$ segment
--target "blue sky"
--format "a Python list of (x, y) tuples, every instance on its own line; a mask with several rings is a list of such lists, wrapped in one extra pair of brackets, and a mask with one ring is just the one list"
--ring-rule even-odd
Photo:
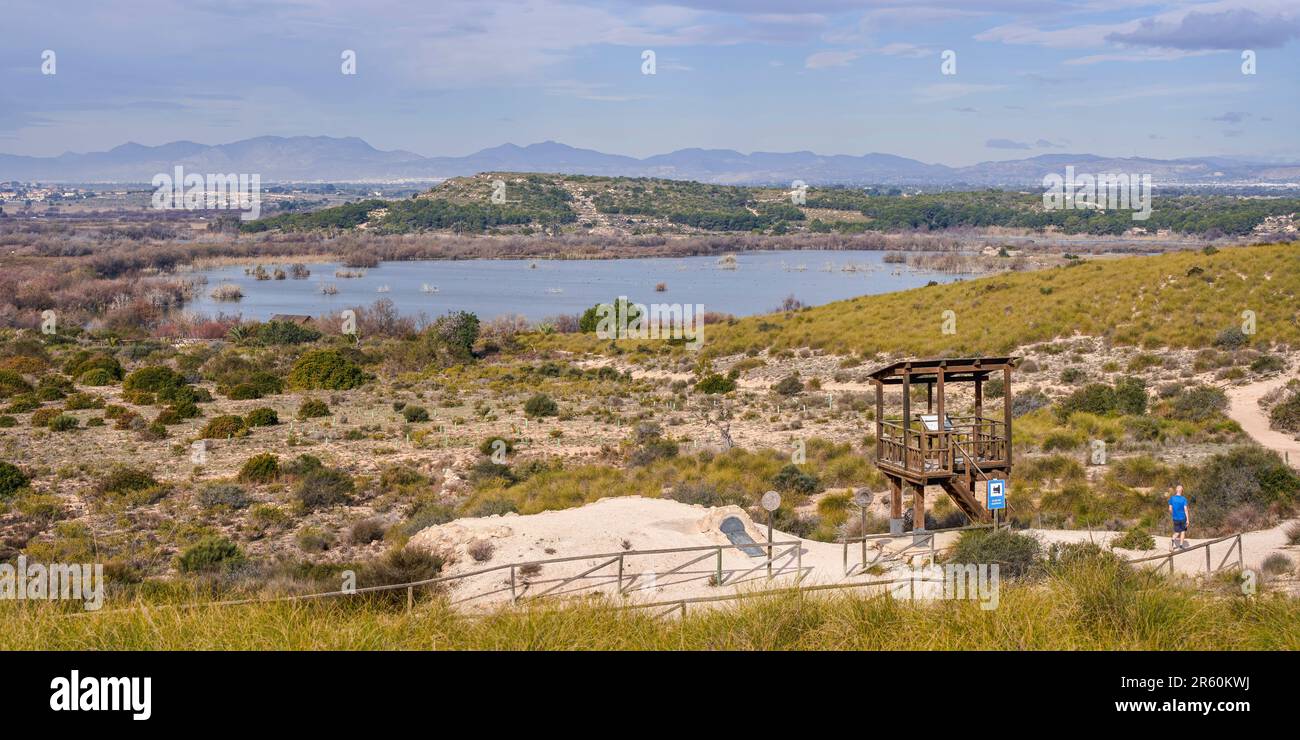
[[(154, 145), (177, 140), (222, 143), (264, 134), (358, 136), (382, 149), (408, 149), (423, 155), (458, 155), (506, 142), (525, 144), (549, 139), (608, 152), (642, 156), (688, 147), (857, 154), (876, 151), (953, 165), (1063, 151), (1160, 157), (1238, 155), (1300, 161), (1300, 0), (1216, 0), (1209, 2), (1113, 0), (684, 0), (674, 3), (562, 0), (299, 1), (63, 2), (9, 0), (0, 27), (0, 152), (37, 155), (100, 150), (128, 141)], [(340, 74), (341, 52), (356, 50), (357, 75)], [(41, 54), (56, 52), (56, 75), (41, 75)], [(642, 75), (642, 51), (656, 52), (656, 75)], [(956, 75), (941, 74), (943, 51), (956, 53)], [(1255, 52), (1256, 75), (1242, 74), (1242, 51)]]

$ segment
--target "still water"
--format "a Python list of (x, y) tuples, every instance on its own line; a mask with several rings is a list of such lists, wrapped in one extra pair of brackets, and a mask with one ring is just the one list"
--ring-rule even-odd
[[(580, 312), (593, 305), (623, 296), (640, 303), (702, 304), (706, 310), (743, 316), (771, 312), (790, 294), (806, 305), (817, 305), (866, 294), (891, 292), (925, 285), (930, 281), (947, 282), (964, 276), (911, 270), (901, 265), (883, 263), (884, 251), (810, 251), (742, 252), (734, 257), (734, 267), (717, 257), (651, 258), (596, 260), (436, 260), (385, 262), (375, 268), (356, 270), (365, 276), (348, 278), (335, 276), (336, 270), (347, 270), (336, 263), (308, 263), (311, 274), (304, 279), (258, 280), (244, 271), (256, 262), (201, 271), (208, 281), (187, 309), (202, 314), (240, 314), (246, 319), (263, 320), (276, 313), (322, 315), (388, 298), (402, 314), (434, 317), (453, 310), (468, 310), (486, 319), (505, 314), (519, 314), (531, 320)], [(215, 287), (228, 283), (240, 286), (244, 297), (238, 302), (216, 301), (209, 295)], [(288, 264), (261, 262), (268, 272), (279, 266), (288, 273)], [(655, 291), (660, 282), (666, 289)]]

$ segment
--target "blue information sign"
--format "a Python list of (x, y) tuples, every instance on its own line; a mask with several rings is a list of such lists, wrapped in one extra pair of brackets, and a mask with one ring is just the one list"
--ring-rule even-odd
[(1005, 509), (1006, 505), (1005, 492), (1006, 481), (1001, 479), (992, 479), (988, 481), (987, 494), (987, 508), (990, 510), (996, 510)]

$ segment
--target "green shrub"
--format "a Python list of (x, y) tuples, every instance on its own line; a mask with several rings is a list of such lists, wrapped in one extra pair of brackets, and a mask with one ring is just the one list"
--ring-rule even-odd
[(365, 545), (384, 538), (386, 529), (383, 520), (376, 518), (366, 518), (355, 523), (350, 527), (349, 538), (352, 544), (359, 545)]
[(178, 559), (177, 566), (181, 572), (192, 573), (228, 569), (244, 563), (244, 556), (237, 545), (224, 537), (209, 536), (203, 538), (183, 552)]
[(289, 385), (295, 388), (306, 389), (347, 390), (357, 388), (365, 384), (369, 379), (365, 372), (340, 351), (323, 349), (308, 352), (298, 359), (289, 373)]
[(30, 484), (30, 480), (26, 474), (16, 466), (7, 462), (0, 462), (0, 500), (10, 498), (19, 490), (26, 487)]
[(1265, 574), (1274, 575), (1279, 575), (1291, 572), (1293, 565), (1292, 561), (1285, 555), (1281, 553), (1273, 553), (1265, 558), (1261, 565), (1261, 569)]
[(167, 366), (147, 366), (128, 374), (123, 382), (123, 391), (128, 392), (134, 392), (157, 393), (166, 389), (173, 389), (186, 384), (184, 377)]
[(712, 373), (701, 379), (696, 385), (696, 389), (702, 393), (709, 394), (725, 394), (734, 391), (736, 387), (736, 381), (729, 377), (716, 373)]
[(1155, 546), (1155, 540), (1149, 533), (1138, 527), (1129, 530), (1112, 542), (1112, 546), (1125, 549), (1144, 551), (1153, 549)]
[(61, 415), (61, 410), (50, 408), (41, 408), (32, 413), (30, 420), (31, 426), (39, 428), (48, 427), (51, 421)]
[(1285, 367), (1285, 363), (1283, 359), (1277, 355), (1263, 354), (1253, 360), (1250, 365), (1251, 371), (1258, 373), (1268, 373), (1282, 371)]
[(815, 493), (821, 488), (821, 484), (816, 476), (803, 472), (795, 464), (786, 464), (774, 477), (772, 483), (774, 488), (780, 492), (808, 495)]
[(550, 417), (558, 415), (558, 407), (555, 401), (545, 394), (536, 394), (528, 399), (524, 406), (524, 412), (526, 416), (533, 418)]
[(0, 369), (0, 398), (8, 398), (14, 395), (29, 393), (33, 390), (32, 386), (18, 373), (12, 370), (4, 369)]
[(1196, 521), (1209, 528), (1223, 525), (1241, 506), (1263, 513), (1276, 506), (1285, 508), (1293, 505), (1300, 490), (1300, 479), (1276, 452), (1253, 446), (1241, 446), (1224, 453), (1215, 455), (1202, 465), (1188, 487)]
[(101, 368), (97, 368), (88, 371), (77, 377), (77, 382), (83, 386), (100, 387), (111, 385), (117, 381), (117, 378), (108, 370)]
[(53, 431), (60, 432), (69, 431), (78, 427), (79, 423), (77, 417), (67, 414), (60, 414), (49, 420), (48, 428)]
[(144, 490), (158, 485), (158, 481), (147, 471), (119, 464), (114, 466), (104, 478), (97, 484), (96, 489), (101, 494), (121, 495)]
[(207, 439), (228, 439), (247, 435), (247, 426), (243, 418), (236, 415), (224, 415), (211, 418), (200, 432), (200, 438)]
[(251, 457), (243, 464), (237, 477), (241, 482), (260, 483), (265, 483), (273, 481), (278, 478), (280, 472), (277, 455), (269, 453), (262, 453)]
[(301, 325), (293, 322), (273, 321), (268, 322), (258, 325), (252, 335), (256, 342), (263, 345), (282, 345), (306, 343), (316, 341), (322, 336), (321, 332), (313, 327)]
[(22, 394), (12, 398), (10, 402), (4, 409), (5, 412), (10, 414), (31, 412), (41, 407), (41, 401), (33, 394)]
[[(101, 372), (106, 374), (110, 379), (106, 385), (121, 379), (123, 375), (123, 369), (118, 359), (103, 353), (94, 353), (87, 350), (80, 350), (75, 353), (64, 363), (63, 370), (66, 375), (75, 378), (82, 378), (92, 373)], [(83, 383), (90, 386), (92, 383)]]
[(949, 558), (949, 562), (965, 564), (999, 564), (1001, 577), (1015, 577), (1026, 575), (1040, 560), (1041, 544), (1036, 538), (1004, 528), (995, 531), (984, 529), (963, 531), (960, 535)]
[(18, 425), (18, 421), (15, 417), (8, 415), (0, 415), (0, 428), (12, 428)]
[(330, 416), (331, 412), (328, 406), (325, 402), (314, 399), (308, 399), (303, 401), (298, 410), (297, 414), (297, 418), (301, 420)]
[(245, 489), (237, 484), (227, 483), (210, 483), (199, 489), (197, 497), (200, 504), (206, 508), (215, 508), (221, 506), (228, 507), (232, 509), (243, 509), (249, 505), (250, 499)]
[(103, 399), (92, 394), (86, 393), (76, 393), (67, 397), (64, 406), (65, 410), (79, 410), (103, 408), (106, 405)]
[[(389, 551), (385, 556), (365, 564), (357, 575), (357, 586), (368, 587), (411, 583), (431, 579), (438, 576), (444, 564), (443, 559), (437, 555), (422, 549), (409, 546)], [(403, 603), (406, 598), (406, 592), (399, 590), (375, 593), (374, 599)]]
[(305, 511), (312, 511), (349, 502), (354, 488), (354, 484), (351, 477), (340, 471), (328, 468), (320, 468), (308, 472), (297, 485), (295, 496)]
[(1300, 433), (1300, 392), (1292, 392), (1290, 395), (1271, 409), (1269, 415), (1270, 426), (1279, 430), (1291, 433)]
[(251, 411), (246, 415), (245, 419), (247, 426), (251, 427), (260, 426), (273, 426), (279, 424), (278, 414), (275, 409), (267, 407), (259, 407)]
[(405, 420), (410, 423), (427, 422), (430, 417), (428, 412), (425, 408), (418, 406), (405, 406), (401, 412)]
[(780, 395), (790, 397), (796, 396), (804, 391), (804, 387), (797, 374), (792, 374), (787, 376), (773, 386), (773, 391)]
[(1224, 411), (1228, 405), (1227, 395), (1221, 389), (1209, 386), (1199, 385), (1189, 388), (1185, 388), (1172, 399), (1169, 414), (1172, 418), (1184, 421), (1197, 422), (1206, 420)]

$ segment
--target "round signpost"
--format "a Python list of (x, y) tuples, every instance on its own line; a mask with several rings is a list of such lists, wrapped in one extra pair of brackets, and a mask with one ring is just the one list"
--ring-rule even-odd
[(872, 492), (864, 488), (857, 491), (852, 500), (860, 508), (861, 520), (861, 551), (862, 563), (864, 570), (866, 567), (867, 545), (866, 529), (867, 517), (867, 509), (873, 501), (874, 496)]
[(776, 491), (769, 491), (764, 493), (760, 500), (760, 506), (768, 512), (767, 543), (767, 569), (769, 581), (772, 577), (773, 537), (773, 513), (781, 506), (781, 495)]

